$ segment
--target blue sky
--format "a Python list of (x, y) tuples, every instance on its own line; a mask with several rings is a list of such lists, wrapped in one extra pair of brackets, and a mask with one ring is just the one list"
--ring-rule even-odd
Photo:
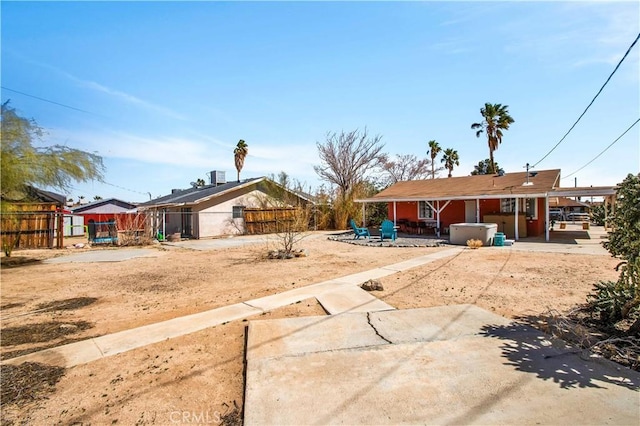
[[(515, 121), (494, 157), (507, 172), (523, 171), (525, 163), (536, 164), (565, 134), (605, 81), (640, 30), (640, 2), (628, 2), (88, 2), (2, 2), (2, 102), (8, 100), (24, 116), (33, 118), (47, 130), (45, 144), (63, 144), (102, 155), (106, 166), (105, 183), (75, 184), (70, 196), (91, 199), (96, 195), (138, 202), (169, 193), (172, 188), (184, 188), (213, 169), (226, 171), (228, 180), (236, 178), (232, 150), (240, 138), (250, 147), (241, 178), (285, 173), (313, 188), (321, 184), (312, 167), (319, 164), (316, 142), (325, 140), (326, 133), (367, 128), (371, 135), (380, 134), (387, 153), (426, 156), (428, 140), (436, 139), (443, 148), (457, 149), (461, 161), (453, 176), (467, 176), (478, 162), (489, 156), (485, 137), (477, 138), (469, 125), (482, 119), (479, 110), (486, 102), (507, 104)], [(536, 169), (561, 168), (563, 177), (582, 167), (640, 117), (639, 48), (637, 44), (594, 104), (569, 136)], [(640, 172), (640, 123), (590, 166), (561, 182), (565, 186), (608, 185), (619, 183), (627, 173)], [(74, 110), (20, 94), (16, 91), (80, 109)]]

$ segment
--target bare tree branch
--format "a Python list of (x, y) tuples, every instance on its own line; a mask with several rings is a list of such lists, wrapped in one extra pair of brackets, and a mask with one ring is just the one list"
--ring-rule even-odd
[(321, 179), (326, 181), (333, 185), (337, 186), (343, 198), (352, 191), (356, 184), (362, 181), (367, 173), (380, 164), (382, 157), (381, 151), (384, 146), (381, 142), (382, 136), (378, 135), (369, 138), (366, 127), (361, 133), (358, 129), (347, 133), (343, 131), (339, 134), (335, 133), (328, 133), (324, 143), (316, 142), (321, 162), (320, 166), (314, 166), (314, 169)]
[(428, 179), (431, 175), (431, 171), (432, 161), (428, 158), (422, 159), (418, 159), (417, 156), (410, 154), (396, 156), (394, 160), (390, 160), (385, 156), (382, 161), (380, 166), (385, 174), (385, 183), (389, 185), (401, 181)]

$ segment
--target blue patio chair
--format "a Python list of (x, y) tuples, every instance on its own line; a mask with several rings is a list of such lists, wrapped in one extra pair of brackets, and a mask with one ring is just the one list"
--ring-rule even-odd
[(388, 220), (384, 220), (381, 225), (380, 232), (382, 242), (383, 241), (385, 237), (390, 238), (394, 241), (396, 240), (397, 234), (397, 230), (392, 221)]
[(361, 236), (365, 236), (370, 239), (370, 233), (368, 229), (369, 228), (364, 228), (358, 227), (353, 219), (350, 219), (350, 225), (352, 228), (354, 232), (354, 239), (359, 239)]

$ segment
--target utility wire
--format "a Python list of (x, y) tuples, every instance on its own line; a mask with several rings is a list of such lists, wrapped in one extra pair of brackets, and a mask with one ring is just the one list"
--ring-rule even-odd
[(142, 192), (134, 190), (120, 186), (103, 181), (99, 183), (101, 183), (120, 189), (128, 191), (134, 193), (145, 195), (149, 195), (149, 192)]
[(618, 141), (630, 130), (639, 122), (640, 122), (640, 118), (639, 118), (629, 127), (616, 139), (602, 151), (598, 154), (591, 160), (579, 169), (564, 177), (561, 179), (565, 179), (577, 173), (589, 165), (603, 154), (612, 146)]
[(150, 200), (151, 198), (151, 193), (149, 192), (142, 192), (116, 185), (112, 184), (113, 183), (105, 182), (104, 181), (100, 183), (105, 183), (103, 184), (107, 185), (115, 187), (113, 188), (124, 189), (125, 191), (134, 192), (137, 194), (148, 195)]
[(0, 86), (4, 90), (5, 90), (42, 101), (46, 102), (60, 106), (70, 109), (89, 114), (94, 115), (99, 115), (92, 112), (81, 109), (50, 100), (33, 95), (32, 95), (16, 90), (4, 86)]
[(629, 47), (624, 55), (607, 79), (600, 89), (582, 113), (571, 127), (560, 140), (548, 153), (532, 166), (532, 168), (536, 166), (540, 163), (552, 153), (563, 141), (578, 123), (588, 110), (616, 72), (622, 63), (628, 55), (640, 38), (640, 32), (638, 35)]

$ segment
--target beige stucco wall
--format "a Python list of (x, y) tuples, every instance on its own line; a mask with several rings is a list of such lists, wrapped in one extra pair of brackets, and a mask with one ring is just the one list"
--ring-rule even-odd
[(244, 228), (244, 224), (242, 219), (232, 219), (232, 214), (233, 206), (256, 207), (262, 206), (260, 200), (268, 197), (264, 192), (254, 189), (240, 195), (236, 193), (234, 198), (224, 196), (215, 198), (215, 206), (212, 201), (204, 203), (194, 208), (194, 234), (201, 238), (215, 237), (217, 236), (239, 234), (243, 232)]

